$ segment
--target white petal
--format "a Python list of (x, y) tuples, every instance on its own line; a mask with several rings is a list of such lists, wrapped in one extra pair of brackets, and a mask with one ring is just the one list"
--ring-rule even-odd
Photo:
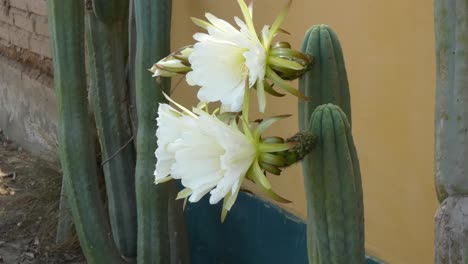
[(193, 117), (184, 115), (169, 105), (167, 104), (159, 104), (158, 111), (158, 116), (157, 120), (158, 126), (156, 133), (158, 147), (155, 152), (155, 155), (157, 159), (155, 171), (154, 173), (156, 182), (168, 177), (171, 173), (173, 164), (175, 161), (175, 149), (171, 149), (170, 147), (176, 140), (180, 138), (183, 133), (188, 130), (192, 130), (195, 124), (195, 121)]
[(235, 21), (240, 29), (238, 30), (229, 23), (210, 14), (205, 14), (211, 25), (207, 29), (209, 34), (201, 33), (195, 33), (194, 38), (198, 41), (193, 47), (193, 51), (189, 57), (192, 71), (186, 74), (187, 83), (192, 86), (199, 86), (198, 99), (204, 102), (213, 102), (220, 101), (222, 104), (221, 109), (226, 109), (237, 112), (241, 110), (245, 91), (245, 80), (249, 75), (249, 87), (253, 86), (257, 80), (262, 80), (265, 78), (266, 56), (266, 52), (255, 33), (248, 30), (246, 23), (235, 16)]
[(246, 172), (253, 162), (255, 157), (255, 148), (250, 141), (237, 127), (233, 127), (212, 116), (200, 109), (195, 108), (194, 113), (199, 115), (197, 119), (191, 118), (197, 124), (192, 126), (190, 130), (185, 130), (177, 136), (176, 140), (166, 145), (166, 151), (168, 158), (172, 160), (170, 168), (164, 168), (171, 172), (171, 176), (176, 179), (181, 179), (182, 185), (192, 191), (189, 201), (196, 202), (209, 192), (211, 192), (210, 202), (217, 202), (227, 195), (231, 190), (238, 188), (240, 183), (244, 178)]
[(236, 29), (230, 24), (224, 20), (218, 18), (212, 14), (208, 13), (206, 13), (205, 16), (212, 25), (217, 28), (228, 33), (235, 34), (240, 32)]

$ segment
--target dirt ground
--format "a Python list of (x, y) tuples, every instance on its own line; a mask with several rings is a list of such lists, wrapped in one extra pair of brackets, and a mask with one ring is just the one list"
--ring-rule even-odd
[(0, 263), (13, 264), (43, 264), (69, 263), (80, 264), (86, 263), (80, 251), (76, 237), (72, 237), (60, 246), (55, 243), (55, 238), (60, 195), (61, 175), (57, 167), (27, 153), (7, 140), (0, 131)]

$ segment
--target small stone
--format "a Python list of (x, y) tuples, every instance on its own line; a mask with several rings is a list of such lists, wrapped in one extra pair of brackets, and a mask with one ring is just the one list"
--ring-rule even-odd
[(23, 255), (24, 256), (27, 258), (32, 259), (36, 258), (35, 257), (34, 253), (30, 252), (24, 252)]

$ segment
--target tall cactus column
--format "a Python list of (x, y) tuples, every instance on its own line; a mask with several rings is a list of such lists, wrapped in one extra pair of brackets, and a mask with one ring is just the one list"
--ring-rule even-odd
[(122, 255), (128, 258), (136, 258), (137, 227), (135, 187), (135, 158), (134, 146), (131, 141), (132, 137), (132, 129), (128, 109), (128, 89), (125, 78), (126, 72), (126, 63), (128, 51), (128, 0), (109, 1), (105, 0), (94, 0), (92, 10), (86, 11), (86, 29), (87, 53), (90, 83), (90, 101), (93, 107), (97, 130), (101, 147), (108, 205), (113, 237)]
[(137, 153), (136, 176), (137, 209), (138, 223), (138, 246), (137, 255), (139, 264), (170, 263), (170, 246), (168, 230), (168, 185), (154, 185), (155, 154), (156, 144), (155, 132), (158, 103), (163, 101), (163, 92), (169, 93), (170, 85), (169, 79), (163, 79), (158, 83), (148, 71), (152, 64), (170, 53), (170, 40), (171, 0), (135, 0), (136, 35), (137, 41), (135, 64), (135, 79), (137, 114), (138, 122), (136, 142)]
[(316, 146), (303, 161), (303, 174), (305, 178), (305, 187), (307, 198), (308, 217), (307, 221), (308, 237), (308, 246), (309, 264), (323, 264), (327, 263), (340, 264), (361, 264), (365, 263), (364, 246), (364, 230), (362, 189), (359, 163), (351, 132), (351, 128), (345, 113), (337, 106), (330, 104), (318, 106), (311, 117), (308, 131), (317, 136), (318, 142)]
[(437, 194), (441, 204), (436, 216), (435, 231), (435, 263), (442, 264), (468, 263), (468, 36), (468, 0), (434, 0), (436, 45), (437, 75), (435, 118), (435, 179)]
[(351, 124), (351, 115), (350, 94), (347, 76), (344, 59), (340, 43), (336, 34), (329, 26), (321, 24), (313, 26), (306, 32), (302, 46), (302, 52), (313, 58), (313, 63), (304, 75), (300, 78), (299, 88), (302, 93), (309, 97), (309, 101), (299, 100), (299, 123), (301, 131), (307, 129), (308, 125), (308, 120), (315, 109), (320, 105), (327, 103), (332, 103), (339, 106), (346, 114)]
[(300, 90), (311, 100), (299, 102), (299, 124), (301, 131), (308, 131), (318, 138), (317, 146), (302, 160), (305, 190), (307, 198), (307, 236), (309, 263), (314, 264), (363, 264), (365, 260), (364, 239), (364, 220), (363, 197), (359, 163), (352, 137), (350, 120), (351, 116), (350, 95), (345, 66), (341, 47), (337, 37), (331, 28), (325, 25), (316, 25), (307, 31), (301, 51), (314, 58), (314, 63), (300, 79)]
[(124, 263), (120, 256), (110, 235), (110, 228), (108, 224), (105, 210), (99, 195), (97, 171), (95, 160), (95, 152), (87, 106), (86, 78), (84, 56), (84, 1), (68, 0), (48, 0), (49, 25), (53, 53), (54, 73), (54, 82), (57, 100), (59, 150), (64, 177), (65, 189), (75, 225), (82, 249), (89, 263)]

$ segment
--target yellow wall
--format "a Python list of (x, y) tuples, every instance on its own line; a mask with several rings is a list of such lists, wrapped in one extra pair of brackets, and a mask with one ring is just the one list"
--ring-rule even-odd
[[(283, 27), (292, 33), (291, 37), (281, 35), (278, 39), (287, 40), (299, 50), (304, 33), (309, 26), (322, 23), (331, 25), (339, 35), (345, 55), (352, 96), (353, 132), (361, 163), (365, 203), (366, 231), (366, 247), (369, 252), (390, 263), (432, 263), (433, 219), (437, 206), (433, 183), (433, 113), (435, 82), (435, 69), (432, 1), (420, 0), (396, 0), (392, 1), (374, 0), (340, 1), (336, 0), (320, 1), (295, 0)], [(172, 43), (173, 49), (192, 43), (191, 35), (198, 30), (189, 20), (190, 15), (202, 19), (204, 12), (210, 12), (222, 18), (228, 18), (231, 22), (233, 16), (241, 16), (235, 0), (174, 0)], [(306, 215), (305, 198), (300, 167), (296, 165), (289, 169), (281, 177), (272, 177), (273, 186), (279, 193), (293, 201), (287, 208), (301, 217)], [(271, 133), (287, 137), (298, 131), (296, 98), (289, 96), (279, 100), (270, 99), (267, 115), (290, 113), (295, 115), (274, 128)], [(254, 19), (258, 28), (264, 24), (270, 24), (286, 1), (255, 0)], [(175, 98), (186, 105), (195, 103), (196, 89), (180, 84), (175, 91)]]

